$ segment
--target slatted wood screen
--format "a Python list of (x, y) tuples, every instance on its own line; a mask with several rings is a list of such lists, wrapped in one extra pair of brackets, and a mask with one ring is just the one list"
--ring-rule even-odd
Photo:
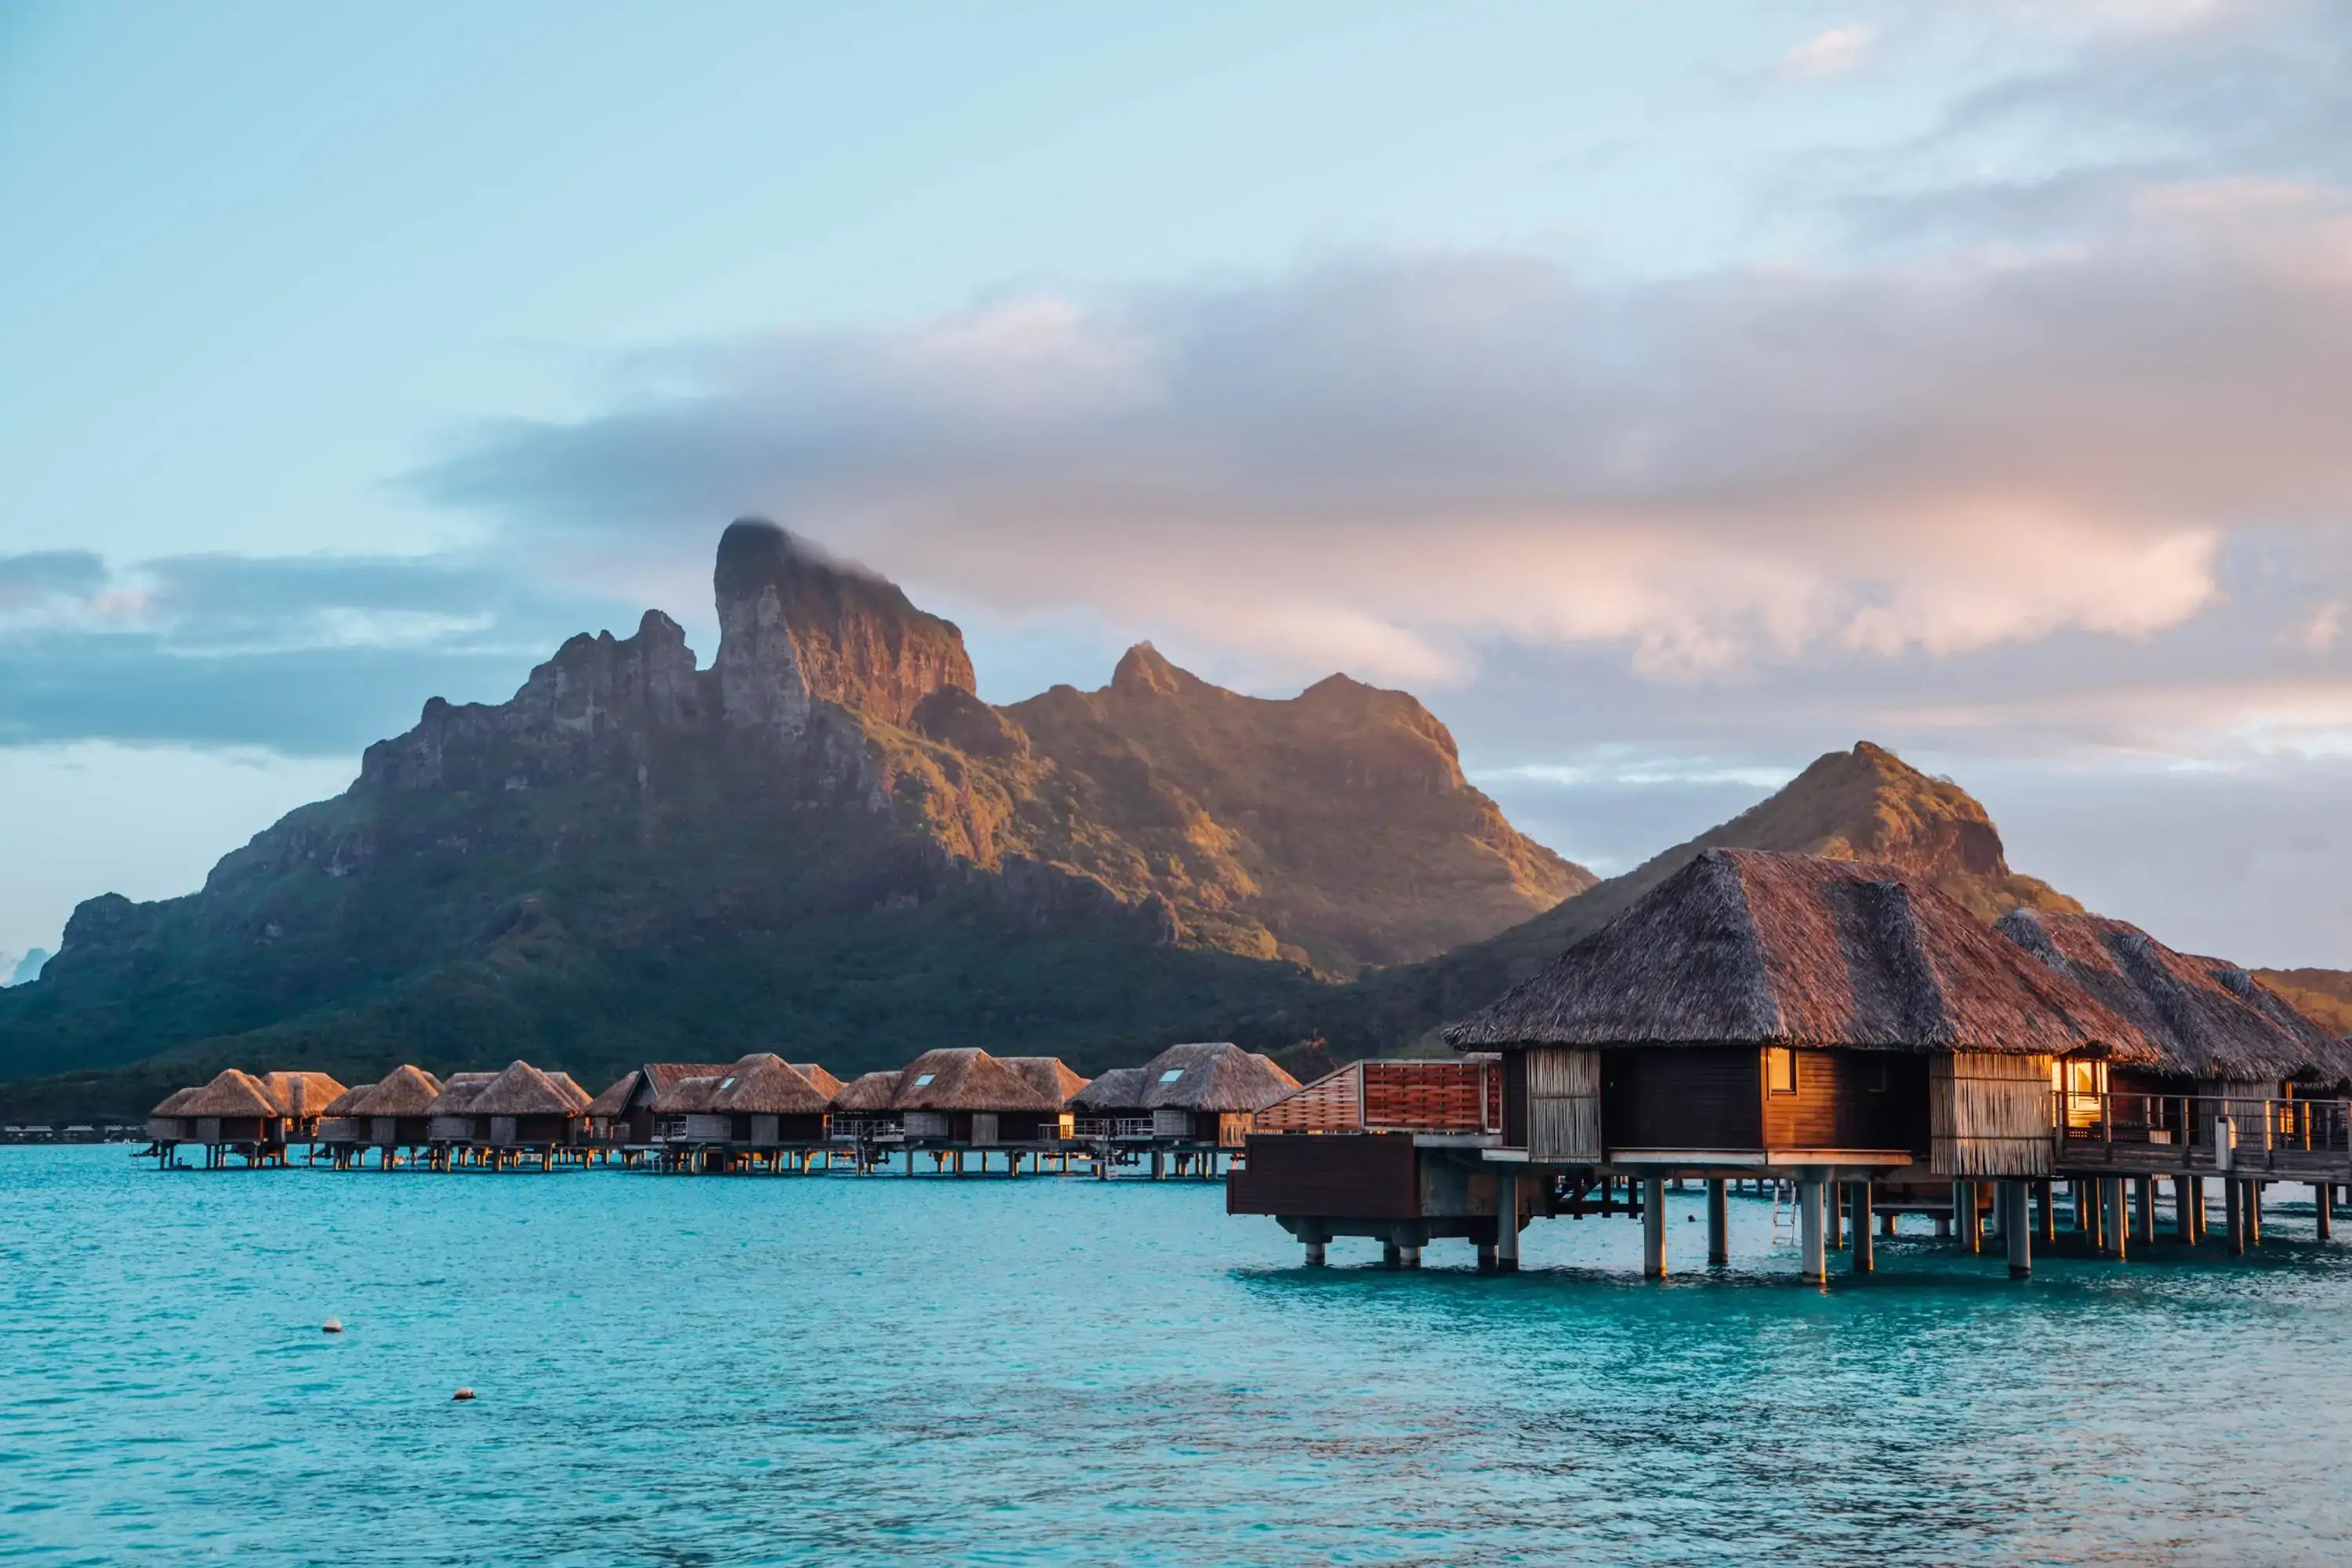
[(1601, 1109), (1601, 1060), (1598, 1049), (1577, 1047), (1536, 1047), (1527, 1051), (1528, 1132), (1529, 1159), (1597, 1163), (1603, 1156)]
[(1353, 1063), (1314, 1081), (1285, 1100), (1255, 1114), (1252, 1124), (1257, 1131), (1399, 1131), (1449, 1133), (1498, 1132), (1501, 1126), (1501, 1074), (1499, 1061), (1472, 1058), (1462, 1060), (1374, 1060)]
[(1938, 1175), (1958, 1178), (2047, 1176), (2052, 1173), (2053, 1157), (2051, 1090), (2053, 1058), (2047, 1056), (2011, 1056), (1984, 1053), (1953, 1053), (1936, 1057), (1930, 1063), (1931, 1170)]

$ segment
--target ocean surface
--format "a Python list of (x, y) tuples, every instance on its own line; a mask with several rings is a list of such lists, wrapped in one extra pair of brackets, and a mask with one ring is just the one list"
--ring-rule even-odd
[[(1881, 1243), (1878, 1276), (1806, 1289), (1769, 1201), (1734, 1200), (1734, 1268), (1641, 1281), (1635, 1222), (1538, 1221), (1518, 1277), (1477, 1277), (1466, 1243), (1437, 1242), (1420, 1273), (1381, 1271), (1371, 1242), (1341, 1241), (1317, 1272), (1270, 1220), (1226, 1217), (1220, 1185), (1070, 1179), (687, 1178), (633, 1173), (159, 1173), (116, 1148), (0, 1148), (0, 1559), (46, 1563), (2346, 1563), (2352, 1550), (2352, 1246), (2316, 1247), (2308, 1203), (2272, 1203), (2258, 1258), (2040, 1259), (2030, 1285), (1924, 1237)], [(1697, 1194), (1675, 1200), (1672, 1237), (1685, 1266), (1703, 1258)]]

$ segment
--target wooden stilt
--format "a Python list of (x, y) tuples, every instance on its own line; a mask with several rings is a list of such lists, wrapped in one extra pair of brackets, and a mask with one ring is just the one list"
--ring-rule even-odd
[(2023, 1181), (2001, 1183), (2000, 1193), (2004, 1210), (2003, 1229), (2006, 1240), (2010, 1277), (2014, 1280), (2029, 1279), (2032, 1272), (2032, 1231), (2028, 1217), (2028, 1188)]
[(2035, 1183), (2038, 1198), (2040, 1239), (2045, 1245), (2054, 1244), (2056, 1225), (2055, 1215), (2054, 1183), (2045, 1178)]
[(2152, 1245), (2155, 1239), (2155, 1217), (2156, 1199), (2154, 1177), (2142, 1175), (2135, 1179), (2136, 1223), (2136, 1239), (2143, 1245)]
[(1663, 1177), (1650, 1177), (1643, 1184), (1643, 1215), (1644, 1273), (1650, 1279), (1663, 1278), (1667, 1274), (1664, 1183)]
[(1519, 1267), (1520, 1252), (1519, 1201), (1521, 1194), (1521, 1178), (1515, 1174), (1507, 1174), (1497, 1178), (1497, 1237), (1496, 1268), (1503, 1272), (1516, 1272)]
[(2225, 1214), (2230, 1254), (2233, 1257), (2243, 1256), (2246, 1245), (2246, 1231), (2242, 1194), (2244, 1184), (2235, 1179), (2226, 1179), (2225, 1184)]
[(1977, 1184), (1972, 1181), (1963, 1181), (1953, 1184), (1953, 1202), (1956, 1220), (1963, 1247), (1973, 1256), (1983, 1251), (1983, 1230), (1981, 1215), (1979, 1207)]
[(1717, 1177), (1706, 1183), (1706, 1201), (1707, 1265), (1711, 1268), (1726, 1267), (1728, 1261), (1727, 1220), (1727, 1193), (1726, 1181)]
[(1826, 1250), (1838, 1250), (1843, 1247), (1842, 1219), (1843, 1203), (1842, 1184), (1831, 1180), (1823, 1184), (1823, 1203), (1824, 1243)]
[(1852, 1232), (1852, 1270), (1857, 1274), (1867, 1274), (1874, 1271), (1874, 1246), (1870, 1224), (1873, 1184), (1864, 1178), (1851, 1184), (1853, 1226)]
[(2315, 1239), (2323, 1244), (2332, 1240), (2333, 1184), (2316, 1184), (2314, 1187), (2315, 1224)]
[(2262, 1243), (2261, 1208), (2263, 1184), (2257, 1180), (2248, 1180), (2244, 1202), (2246, 1242), (2249, 1247), (2259, 1247)]
[(1818, 1180), (1801, 1180), (1797, 1184), (1802, 1278), (1806, 1282), (1818, 1284), (1826, 1282), (1826, 1260), (1823, 1226), (1823, 1183)]

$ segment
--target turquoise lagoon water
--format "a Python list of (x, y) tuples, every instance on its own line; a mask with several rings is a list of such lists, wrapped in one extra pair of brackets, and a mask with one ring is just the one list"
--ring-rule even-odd
[[(156, 1173), (116, 1148), (0, 1151), (0, 1556), (37, 1563), (1421, 1563), (2342, 1562), (2352, 1556), (2352, 1251), (2313, 1245), (2309, 1208), (2274, 1205), (2262, 1258), (2113, 1263), (2048, 1258), (2027, 1287), (1928, 1239), (1883, 1242), (1877, 1278), (1802, 1289), (1767, 1202), (1734, 1202), (1735, 1269), (1646, 1284), (1633, 1276), (1639, 1227), (1623, 1220), (1538, 1223), (1519, 1277), (1478, 1278), (1464, 1243), (1437, 1243), (1420, 1274), (1381, 1272), (1369, 1242), (1335, 1244), (1333, 1268), (1309, 1272), (1272, 1221), (1225, 1217), (1218, 1186), (1074, 1180), (692, 1179), (624, 1173)], [(1696, 1198), (1676, 1201), (1672, 1237), (1686, 1257), (1699, 1251)]]

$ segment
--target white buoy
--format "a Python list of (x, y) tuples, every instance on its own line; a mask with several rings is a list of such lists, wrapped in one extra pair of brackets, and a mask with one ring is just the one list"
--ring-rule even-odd
[(454, 1401), (464, 1402), (473, 1401), (476, 1397), (475, 1391), (470, 1387), (461, 1387), (457, 1389), (453, 1396)]
[(340, 1319), (331, 1317), (321, 1325), (321, 1331), (331, 1334), (338, 1334), (344, 1331)]

